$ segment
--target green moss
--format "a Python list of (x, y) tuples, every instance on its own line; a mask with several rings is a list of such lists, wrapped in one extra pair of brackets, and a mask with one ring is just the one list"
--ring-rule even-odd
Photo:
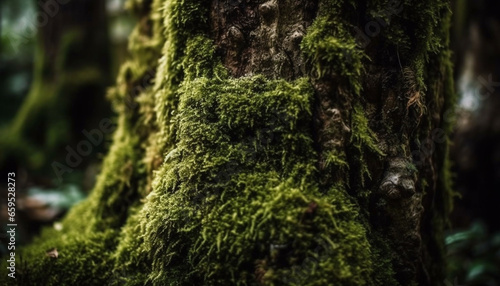
[[(458, 97), (454, 87), (452, 55), (450, 50), (444, 49), (439, 55), (439, 59), (441, 63), (441, 69), (443, 80), (443, 86), (442, 88), (444, 96), (443, 108), (441, 110), (440, 115), (442, 119), (440, 126), (445, 132), (447, 135), (447, 140), (441, 153), (443, 155), (440, 166), (441, 173), (439, 177), (442, 191), (443, 213), (446, 222), (448, 221), (447, 217), (453, 209), (453, 199), (459, 195), (453, 189), (450, 153), (450, 135), (453, 131), (455, 122), (454, 118), (450, 118), (449, 114), (455, 114), (455, 108)], [(451, 25), (451, 14), (447, 10), (444, 17), (445, 21), (441, 31), (442, 36), (445, 40), (445, 46), (448, 46), (450, 41), (449, 32)]]
[[(196, 69), (203, 68), (203, 64), (209, 64), (206, 60), (213, 55), (201, 55), (196, 48), (207, 51), (206, 41), (201, 38), (207, 30), (208, 11), (207, 6), (195, 0), (188, 0), (186, 1), (155, 1), (161, 3), (162, 18), (165, 29), (165, 40), (162, 49), (162, 56), (159, 62), (154, 90), (155, 92), (155, 109), (160, 130), (158, 140), (161, 148), (170, 149), (174, 141), (175, 135), (175, 130), (171, 123), (176, 111), (178, 103), (178, 98), (176, 91), (184, 76), (183, 68), (188, 68), (187, 65), (192, 66), (196, 66), (192, 72), (196, 73)], [(186, 49), (189, 54), (201, 56), (202, 61), (200, 64), (193, 61), (186, 62), (184, 59), (189, 59), (185, 54)], [(202, 36), (196, 40), (196, 35)], [(190, 39), (190, 43), (186, 42)]]
[(359, 49), (354, 37), (350, 34), (347, 28), (349, 26), (340, 13), (344, 5), (347, 6), (355, 5), (344, 1), (320, 1), (320, 5), (318, 15), (308, 31), (301, 44), (302, 49), (309, 62), (312, 64), (313, 70), (316, 77), (322, 77), (326, 75), (336, 75), (346, 82), (354, 94), (359, 94), (361, 90), (361, 78), (363, 67), (362, 61), (366, 56), (363, 51)]
[(228, 74), (227, 70), (222, 65), (215, 57), (215, 53), (212, 41), (205, 36), (199, 35), (187, 40), (185, 55), (181, 64), (185, 76), (185, 80), (193, 80), (200, 77), (204, 77), (208, 78), (215, 77), (219, 79), (227, 78)]
[[(351, 142), (356, 149), (359, 157), (359, 162), (364, 162), (364, 154), (367, 150), (379, 156), (385, 156), (385, 155), (378, 146), (377, 143), (378, 140), (375, 133), (372, 131), (368, 125), (368, 120), (364, 113), (363, 108), (359, 105), (355, 105), (353, 111), (351, 121)], [(365, 176), (371, 178), (371, 175), (366, 164), (360, 163), (360, 175), (361, 185), (364, 186), (365, 181)]]
[[(145, 12), (146, 21), (149, 25), (138, 27), (132, 35), (129, 48), (130, 58), (123, 66), (117, 80), (116, 86), (109, 91), (108, 96), (112, 101), (114, 109), (119, 113), (116, 130), (113, 136), (113, 144), (103, 163), (102, 171), (92, 192), (86, 200), (73, 208), (62, 222), (64, 228), (60, 233), (49, 228), (31, 245), (22, 252), (25, 260), (29, 262), (27, 266), (28, 272), (19, 272), (21, 281), (32, 281), (31, 274), (42, 275), (44, 268), (50, 265), (52, 277), (40, 280), (49, 285), (69, 285), (77, 279), (86, 285), (101, 285), (109, 283), (120, 284), (121, 279), (115, 268), (115, 250), (121, 228), (131, 214), (131, 206), (136, 205), (141, 197), (148, 195), (153, 173), (153, 166), (161, 152), (155, 143), (144, 146), (144, 142), (150, 142), (154, 136), (156, 127), (154, 123), (154, 102), (146, 100), (153, 97), (152, 86), (144, 79), (152, 69), (154, 75), (163, 42), (161, 19), (158, 15), (162, 1), (150, 2), (146, 1), (137, 9), (143, 12), (153, 7), (157, 12), (153, 13)], [(46, 247), (56, 247), (61, 253), (61, 257), (53, 262), (47, 262), (44, 253)], [(136, 0), (132, 5), (141, 5)], [(98, 251), (103, 254), (98, 256)], [(35, 251), (41, 251), (42, 255)]]
[(137, 197), (138, 190), (133, 188), (134, 184), (133, 178), (146, 175), (139, 170), (142, 164), (137, 149), (133, 148), (139, 145), (138, 138), (127, 131), (127, 124), (124, 117), (120, 117), (118, 124), (118, 129), (115, 131), (113, 141), (115, 142), (109, 151), (108, 155), (104, 160), (101, 174), (97, 180), (96, 185), (89, 199), (94, 205), (90, 208), (94, 211), (95, 221), (93, 227), (97, 230), (104, 230), (108, 228), (116, 228), (122, 225), (126, 219), (128, 207), (134, 202)]
[[(16, 253), (17, 264), (16, 265), (16, 280), (9, 278), (3, 270), (1, 279), (2, 285), (82, 285), (105, 285), (110, 278), (110, 274), (113, 267), (113, 261), (110, 257), (114, 250), (117, 240), (117, 233), (112, 230), (96, 233), (90, 233), (84, 236), (74, 232), (75, 230), (68, 230), (63, 228), (62, 232), (52, 229), (45, 229), (41, 237), (37, 239), (29, 246), (24, 248)], [(57, 258), (50, 257), (45, 253), (54, 249), (56, 249), (58, 256)], [(3, 261), (1, 267), (5, 269), (5, 261)]]
[(376, 144), (377, 139), (376, 134), (372, 131), (368, 125), (368, 119), (364, 114), (364, 110), (360, 105), (356, 105), (353, 110), (352, 117), (352, 121), (351, 125), (353, 129), (351, 134), (351, 141), (356, 148), (360, 149), (365, 148), (381, 156), (386, 156)]
[[(368, 283), (371, 269), (370, 248), (363, 227), (357, 220), (357, 212), (342, 189), (332, 189), (327, 196), (321, 195), (315, 183), (316, 174), (310, 127), (312, 88), (306, 79), (300, 79), (292, 83), (280, 80), (267, 80), (260, 75), (252, 78), (230, 79), (226, 80), (199, 78), (193, 81), (186, 81), (181, 85), (176, 146), (167, 156), (165, 164), (158, 173), (153, 190), (140, 213), (139, 223), (141, 236), (134, 236), (133, 226), (138, 220), (131, 220), (129, 239), (120, 245), (122, 257), (140, 245), (142, 253), (150, 253), (144, 260), (153, 262), (149, 278), (153, 284), (164, 285), (169, 283), (214, 285), (229, 284), (243, 285), (258, 280), (271, 285), (289, 282), (296, 285), (303, 285), (305, 279), (315, 286), (329, 280), (344, 285), (364, 285)], [(302, 269), (301, 265), (308, 256), (319, 258), (322, 263), (315, 263), (312, 271)], [(319, 257), (312, 251), (320, 246), (331, 255)], [(276, 248), (285, 246), (286, 255)]]
[(345, 169), (349, 168), (349, 166), (345, 158), (345, 153), (339, 154), (336, 153), (332, 151), (326, 153), (325, 166), (325, 167), (329, 167), (331, 165), (338, 167), (340, 169)]

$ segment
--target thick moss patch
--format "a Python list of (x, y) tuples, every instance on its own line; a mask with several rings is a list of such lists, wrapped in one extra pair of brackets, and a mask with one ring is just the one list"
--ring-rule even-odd
[[(178, 134), (176, 148), (167, 154), (165, 164), (157, 174), (153, 192), (149, 195), (139, 217), (140, 237), (130, 233), (124, 234), (133, 239), (120, 246), (122, 259), (126, 261), (127, 253), (138, 246), (149, 256), (142, 258), (152, 262), (149, 280), (160, 286), (171, 283), (214, 285), (245, 285), (257, 282), (268, 284), (320, 285), (329, 281), (344, 285), (363, 285), (367, 283), (371, 270), (370, 248), (363, 228), (357, 217), (357, 211), (341, 188), (333, 189), (325, 196), (319, 193), (316, 183), (315, 152), (312, 147), (310, 124), (312, 88), (305, 78), (292, 82), (266, 80), (260, 76), (249, 78), (218, 80), (200, 79), (184, 82), (180, 90), (179, 114), (177, 118)], [(315, 263), (307, 265), (313, 258)]]
[[(5, 272), (6, 265), (2, 261), (2, 285), (72, 285), (104, 285), (111, 277), (113, 266), (113, 261), (111, 257), (116, 245), (118, 237), (116, 231), (111, 230), (93, 233), (77, 232), (77, 230), (65, 230), (61, 232), (54, 229), (45, 229), (42, 235), (29, 246), (16, 253), (16, 279), (9, 278)], [(52, 256), (57, 252), (57, 258)]]

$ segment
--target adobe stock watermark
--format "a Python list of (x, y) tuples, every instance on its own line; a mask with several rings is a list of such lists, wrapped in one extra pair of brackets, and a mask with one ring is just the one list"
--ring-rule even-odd
[[(441, 128), (436, 128), (431, 131), (430, 138), (426, 138), (420, 145), (420, 149), (412, 151), (413, 162), (417, 167), (422, 165), (431, 157), (435, 150), (437, 144), (442, 144), (446, 142), (446, 135), (445, 131)], [(497, 87), (500, 87), (500, 82), (494, 82), (490, 73), (486, 78), (482, 76), (477, 76), (477, 83), (476, 87), (473, 92), (473, 96), (478, 100), (478, 103), (487, 99), (494, 93)], [(445, 111), (443, 115), (443, 121), (449, 123), (454, 120), (453, 111), (457, 108), (452, 108)], [(456, 105), (460, 104), (457, 101)]]
[(134, 99), (136, 98), (141, 94), (144, 92), (153, 85), (153, 78), (154, 80), (156, 74), (154, 69), (148, 69), (141, 78), (139, 82), (136, 83), (132, 89), (128, 92), (127, 93), (124, 100), (125, 105), (128, 110), (134, 110), (140, 104)]
[(403, 6), (400, 0), (391, 0), (386, 8), (378, 13), (378, 16), (371, 21), (367, 22), (364, 27), (364, 31), (357, 27), (354, 28), (356, 33), (355, 39), (359, 48), (364, 49), (370, 44), (371, 38), (375, 38), (381, 33), (382, 29), (388, 26), (391, 18), (399, 13), (403, 10)]
[(37, 3), (40, 8), (32, 18), (28, 21), (23, 23), (24, 28), (23, 28), (22, 32), (13, 34), (7, 34), (6, 36), (12, 47), (15, 53), (17, 52), (20, 45), (23, 45), (28, 43), (30, 39), (35, 37), (37, 33), (37, 29), (46, 26), (51, 18), (55, 17), (59, 13), (60, 9), (60, 5), (64, 5), (70, 2), (72, 0), (41, 0), (37, 2)]
[(487, 99), (494, 93), (496, 88), (500, 86), (500, 82), (493, 81), (492, 74), (490, 74), (486, 77), (479, 75), (476, 79), (471, 85), (472, 92), (464, 91), (464, 97), (462, 98), (460, 103), (466, 108), (473, 111), (477, 110), (480, 106), (481, 102)]
[[(54, 160), (51, 165), (57, 177), (58, 182), (62, 183), (64, 174), (73, 172), (74, 168), (77, 168), (83, 161), (83, 157), (89, 156), (92, 152), (94, 147), (100, 146), (104, 140), (105, 135), (111, 133), (116, 129), (116, 125), (112, 123), (111, 119), (105, 118), (99, 122), (99, 128), (96, 128), (89, 131), (85, 130), (82, 130), (83, 135), (88, 139), (82, 140), (76, 145), (76, 148), (72, 148), (71, 146), (67, 145), (65, 149), (67, 152), (64, 164)], [(155, 73), (153, 69), (148, 69), (140, 80), (126, 95), (124, 100), (125, 106), (129, 111), (131, 111), (137, 108), (139, 104), (134, 99), (142, 93), (148, 88), (152, 86), (152, 79), (154, 79)]]
[[(366, 23), (362, 29), (359, 27), (354, 27), (354, 31), (355, 33), (354, 37), (356, 45), (358, 50), (364, 50), (371, 43), (372, 39), (378, 36), (382, 32), (382, 28), (386, 28), (390, 23), (391, 18), (395, 16), (402, 12), (404, 7), (401, 0), (391, 0), (386, 7), (382, 11), (378, 12), (376, 17), (372, 20)], [(353, 50), (343, 50), (344, 57), (348, 59), (352, 59)]]
[(104, 140), (105, 135), (111, 133), (116, 129), (116, 125), (108, 118), (103, 118), (99, 123), (99, 128), (96, 128), (89, 131), (85, 130), (85, 129), (81, 131), (86, 138), (86, 140), (81, 140), (76, 146), (76, 148), (72, 148), (71, 146), (67, 145), (65, 149), (67, 152), (64, 164), (57, 161), (53, 161), (51, 165), (58, 179), (59, 183), (62, 183), (64, 174), (73, 172), (74, 168), (78, 167), (83, 161), (83, 157), (89, 156), (92, 152), (94, 147), (100, 146)]

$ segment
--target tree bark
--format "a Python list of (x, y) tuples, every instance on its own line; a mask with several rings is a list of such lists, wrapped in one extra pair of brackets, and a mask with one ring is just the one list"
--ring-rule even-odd
[[(103, 171), (91, 196), (72, 210), (63, 223), (64, 240), (58, 231), (50, 230), (23, 253), (31, 259), (29, 279), (47, 279), (52, 283), (77, 279), (85, 282), (139, 285), (443, 285), (442, 230), (451, 207), (447, 136), (451, 124), (444, 116), (451, 110), (454, 98), (452, 73), (448, 47), (449, 3), (440, 1), (270, 1), (258, 3), (247, 1), (166, 1), (130, 1), (131, 7), (141, 18), (130, 39), (131, 58), (123, 66), (116, 85), (108, 94), (118, 112), (118, 125), (113, 145), (104, 163)], [(61, 256), (56, 260), (36, 258), (40, 250), (56, 246)], [(150, 69), (155, 71), (154, 85), (144, 84)], [(86, 266), (83, 273), (68, 270), (77, 262)], [(53, 271), (49, 278), (40, 278), (40, 269)], [(141, 86), (139, 94), (131, 93)]]

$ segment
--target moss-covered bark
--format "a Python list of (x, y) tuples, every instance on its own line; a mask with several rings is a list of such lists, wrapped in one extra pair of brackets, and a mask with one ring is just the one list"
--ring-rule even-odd
[[(267, 29), (275, 15), (288, 11), (280, 1), (270, 1), (245, 10), (246, 2), (213, 4), (195, 0), (135, 1), (128, 4), (141, 18), (130, 40), (131, 59), (124, 64), (115, 88), (108, 93), (119, 116), (113, 144), (96, 187), (86, 201), (71, 210), (60, 231), (48, 230), (33, 244), (21, 251), (26, 263), (18, 275), (33, 285), (102, 284), (131, 285), (440, 285), (443, 281), (440, 234), (450, 208), (451, 194), (448, 177), (447, 143), (443, 142), (423, 160), (411, 155), (436, 128), (448, 129), (442, 115), (454, 103), (448, 47), (449, 12), (447, 3), (439, 1), (356, 1), (324, 0), (304, 8), (302, 15), (316, 15), (310, 22), (299, 16), (287, 22), (300, 21), (306, 36), (296, 48), (284, 40), (240, 52), (218, 53), (241, 36), (246, 42), (261, 43), (270, 33), (283, 40), (295, 29)], [(387, 23), (363, 50), (356, 44), (356, 26), (364, 27), (375, 16)], [(228, 16), (234, 9), (257, 21), (240, 29), (241, 35), (225, 41), (217, 37), (237, 32), (238, 20)], [(156, 71), (154, 85), (131, 97), (131, 93), (151, 68)], [(281, 60), (279, 48), (291, 47), (302, 59)], [(58, 248), (59, 259), (45, 257), (44, 250)], [(261, 52), (268, 53), (274, 60), (266, 61)], [(283, 63), (283, 69), (273, 69), (275, 63)]]

